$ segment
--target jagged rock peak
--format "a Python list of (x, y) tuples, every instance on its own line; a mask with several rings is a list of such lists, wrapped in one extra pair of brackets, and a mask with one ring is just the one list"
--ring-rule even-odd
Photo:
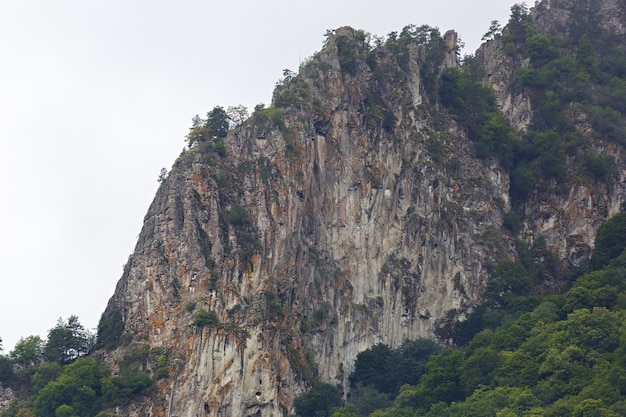
[[(454, 321), (463, 319), (480, 301), (490, 269), (499, 260), (516, 256), (514, 237), (502, 227), (504, 217), (511, 209), (509, 173), (494, 158), (479, 159), (464, 129), (439, 106), (437, 89), (444, 69), (458, 65), (456, 32), (448, 31), (443, 37), (434, 28), (408, 26), (399, 34), (369, 42), (366, 33), (345, 26), (329, 33), (324, 48), (304, 64), (298, 74), (287, 72), (276, 88), (271, 108), (258, 108), (246, 122), (234, 128), (224, 138), (204, 137), (181, 155), (151, 204), (135, 249), (104, 315), (122, 318), (124, 347), (109, 355), (111, 362), (141, 345), (170, 349), (170, 375), (159, 381), (157, 399), (136, 403), (122, 410), (127, 416), (272, 416), (292, 413), (294, 397), (319, 380), (335, 384), (347, 391), (356, 354), (379, 342), (397, 346), (408, 338), (428, 337), (447, 344)], [(569, 192), (544, 202), (530, 200), (523, 237), (542, 235), (562, 260), (589, 245), (600, 222), (618, 207), (625, 195), (623, 161), (615, 159), (621, 170), (613, 188), (595, 196), (581, 184), (573, 184)], [(475, 57), (485, 70), (485, 82), (494, 86), (499, 106), (519, 132), (531, 123), (533, 109), (529, 96), (512, 90), (512, 67), (529, 62), (501, 54), (502, 40), (494, 39), (481, 48)], [(620, 148), (613, 146), (610, 151), (619, 156)], [(547, 11), (557, 8), (553, 0)]]
[[(346, 388), (356, 354), (380, 341), (397, 347), (405, 338), (434, 337), (434, 329), (446, 321), (461, 316), (478, 301), (486, 276), (485, 264), (495, 248), (506, 251), (497, 234), (481, 218), (500, 219), (507, 208), (508, 180), (499, 166), (472, 158), (471, 145), (451, 120), (432, 122), (427, 105), (444, 66), (456, 65), (455, 34), (449, 31), (443, 39), (435, 29), (411, 27), (397, 37), (370, 48), (361, 32), (341, 27), (328, 40), (326, 47), (302, 68), (299, 76), (288, 74), (275, 90), (273, 107), (256, 111), (249, 121), (230, 132), (219, 149), (213, 140), (203, 141), (180, 157), (151, 205), (135, 250), (106, 312), (111, 318), (116, 311), (123, 317), (125, 337), (135, 345), (145, 343), (152, 347), (168, 346), (181, 361), (172, 366), (171, 377), (160, 385), (167, 404), (138, 404), (127, 413), (162, 415), (168, 409), (177, 416), (214, 415), (278, 415), (292, 409), (294, 397), (318, 378)], [(215, 325), (201, 327), (193, 324), (199, 311), (211, 312)]]

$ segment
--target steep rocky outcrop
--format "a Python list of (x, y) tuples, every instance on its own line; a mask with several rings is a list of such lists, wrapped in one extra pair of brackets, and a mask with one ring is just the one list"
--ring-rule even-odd
[[(457, 65), (455, 32), (442, 36), (428, 28), (409, 27), (397, 38), (371, 47), (362, 32), (343, 27), (330, 34), (322, 51), (305, 64), (298, 75), (288, 74), (275, 91), (273, 107), (256, 110), (250, 119), (230, 131), (223, 143), (217, 139), (203, 140), (181, 155), (161, 186), (145, 218), (143, 230), (103, 318), (122, 316), (124, 345), (107, 356), (111, 364), (140, 345), (168, 349), (169, 377), (158, 380), (157, 395), (119, 411), (128, 416), (284, 416), (293, 408), (293, 399), (317, 378), (346, 388), (356, 355), (377, 342), (398, 346), (405, 338), (435, 337), (435, 330), (451, 321), (460, 320), (480, 301), (490, 267), (501, 259), (516, 256), (512, 236), (501, 228), (503, 216), (510, 210), (509, 175), (495, 159), (479, 160), (463, 129), (440, 109), (435, 98), (437, 81), (445, 67)], [(570, 183), (568, 192), (545, 201), (531, 198), (525, 205), (521, 237), (530, 241), (542, 235), (563, 261), (584, 259), (601, 222), (617, 211), (626, 194), (621, 146), (599, 141), (595, 147), (616, 156), (620, 177), (600, 190), (582, 184)], [(501, 39), (488, 42), (477, 54), (505, 115), (519, 131), (529, 127), (533, 111), (530, 97), (511, 88), (512, 67), (521, 61), (501, 55)], [(197, 322), (199, 311), (209, 312), (210, 321)]]
[[(619, 212), (626, 193), (626, 177), (623, 169), (625, 165), (623, 147), (615, 144), (594, 131), (589, 114), (576, 103), (562, 103), (582, 138), (579, 152), (594, 152), (614, 158), (617, 168), (615, 177), (605, 183), (579, 181), (574, 170), (579, 162), (573, 154), (568, 156), (568, 182), (559, 192), (533, 194), (523, 205), (523, 229), (520, 235), (530, 243), (540, 236), (545, 238), (552, 250), (567, 263), (575, 265), (588, 258), (597, 228), (609, 217)], [(574, 30), (587, 30), (589, 26), (606, 34), (624, 44), (626, 40), (626, 28), (624, 24), (625, 4), (619, 0), (583, 1), (579, 0), (547, 0), (529, 10), (529, 20), (540, 32), (562, 39)], [(533, 120), (532, 91), (528, 88), (520, 88), (516, 77), (521, 68), (531, 68), (531, 61), (528, 56), (506, 50), (505, 40), (511, 29), (506, 27), (503, 35), (484, 43), (476, 53), (476, 58), (485, 72), (485, 82), (493, 88), (500, 108), (514, 128), (521, 132), (527, 131)]]

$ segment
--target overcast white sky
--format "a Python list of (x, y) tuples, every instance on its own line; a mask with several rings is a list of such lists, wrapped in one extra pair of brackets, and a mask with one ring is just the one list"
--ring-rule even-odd
[(3, 0), (0, 4), (0, 333), (7, 354), (20, 337), (38, 334), (44, 337), (59, 317), (77, 315), (85, 327), (94, 329), (113, 291), (142, 226), (142, 220), (157, 189), (157, 177), (162, 166), (169, 169), (184, 146), (184, 139), (195, 113), (203, 116), (215, 106), (270, 104), (272, 89), (286, 67), (296, 71), (301, 60), (320, 50), (326, 30), (348, 25), (381, 36), (410, 24), (428, 24), (444, 31), (455, 28), (466, 45), (464, 52), (473, 54), (492, 19), (506, 22), (514, 0), (378, 0), (320, 0), (303, 2), (278, 0), (185, 1), (83, 0)]

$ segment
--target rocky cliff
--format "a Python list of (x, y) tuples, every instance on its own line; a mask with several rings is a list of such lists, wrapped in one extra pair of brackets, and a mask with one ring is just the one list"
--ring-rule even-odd
[[(626, 194), (624, 149), (598, 132), (601, 123), (594, 124), (588, 110), (573, 98), (570, 102), (559, 102), (560, 107), (579, 137), (570, 146), (577, 149), (567, 155), (567, 178), (560, 187), (550, 187), (547, 193), (535, 192), (522, 204), (523, 222), (521, 237), (530, 242), (541, 236), (546, 239), (553, 252), (568, 263), (577, 265), (589, 256), (597, 227), (609, 217), (618, 212)], [(545, 34), (561, 42), (568, 36), (576, 36), (575, 32), (586, 33), (592, 27), (599, 42), (606, 41), (626, 45), (625, 6), (624, 1), (616, 0), (586, 1), (580, 0), (546, 0), (529, 10), (528, 23), (532, 24), (540, 34)], [(506, 27), (503, 36), (497, 36), (483, 44), (476, 53), (476, 57), (484, 71), (484, 82), (492, 87), (500, 108), (515, 129), (523, 133), (532, 125), (534, 113), (533, 104), (533, 88), (519, 88), (520, 69), (529, 69), (533, 67), (528, 53), (522, 54), (515, 50), (511, 51), (511, 28)], [(592, 183), (580, 180), (580, 155), (585, 152), (609, 156), (615, 161), (617, 168), (609, 181)], [(595, 87), (595, 95), (607, 94), (601, 87)], [(528, 73), (536, 77), (542, 75), (539, 69)], [(550, 86), (544, 94), (548, 95), (558, 87)], [(570, 53), (575, 58), (579, 50)]]
[[(134, 253), (130, 257), (102, 320), (121, 318), (123, 346), (106, 355), (112, 367), (139, 345), (165, 349), (169, 375), (157, 381), (157, 395), (119, 411), (128, 416), (284, 416), (292, 411), (294, 398), (318, 378), (346, 388), (357, 353), (379, 342), (397, 346), (406, 338), (436, 338), (436, 329), (464, 317), (481, 299), (490, 268), (500, 259), (517, 257), (513, 235), (502, 228), (503, 216), (511, 210), (509, 173), (494, 158), (478, 159), (464, 129), (438, 105), (436, 86), (445, 68), (457, 66), (456, 33), (448, 32), (443, 36), (429, 27), (407, 27), (398, 37), (370, 43), (363, 32), (344, 27), (329, 34), (323, 50), (305, 63), (297, 75), (288, 73), (277, 87), (271, 108), (258, 108), (247, 121), (231, 129), (223, 141), (214, 138), (198, 142), (180, 156), (150, 206)], [(588, 136), (589, 145), (614, 156), (619, 170), (609, 185), (595, 186), (575, 181), (566, 182), (567, 191), (548, 198), (537, 192), (522, 205), (522, 227), (519, 236), (530, 243), (541, 236), (564, 263), (576, 263), (588, 256), (598, 225), (618, 210), (626, 195), (623, 147)], [(512, 72), (524, 59), (503, 56), (501, 37), (486, 43), (476, 55), (505, 115), (519, 132), (529, 127), (534, 111), (529, 93), (511, 88)], [(581, 118), (580, 131), (594, 132)], [(544, 15), (533, 10), (532, 18), (540, 22)], [(439, 342), (448, 342), (439, 332)]]

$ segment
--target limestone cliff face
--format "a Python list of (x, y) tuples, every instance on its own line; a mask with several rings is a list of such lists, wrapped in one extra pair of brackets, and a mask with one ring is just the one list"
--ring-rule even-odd
[[(486, 278), (485, 265), (502, 246), (498, 225), (507, 209), (508, 176), (494, 163), (486, 164), (472, 157), (471, 145), (450, 119), (433, 123), (423, 85), (425, 77), (437, 77), (445, 65), (455, 65), (455, 33), (447, 33), (439, 56), (428, 59), (429, 43), (405, 45), (402, 63), (391, 50), (382, 47), (372, 54), (358, 33), (345, 27), (329, 37), (326, 48), (305, 67), (297, 78), (286, 80), (276, 93), (276, 105), (293, 98), (292, 104), (256, 112), (248, 122), (230, 132), (225, 141), (226, 157), (198, 147), (183, 153), (159, 191), (145, 219), (144, 228), (107, 311), (121, 310), (125, 323), (125, 332), (134, 342), (173, 348), (171, 378), (160, 385), (164, 401), (129, 410), (130, 415), (160, 414), (181, 416), (212, 415), (280, 415), (290, 409), (294, 398), (318, 375), (325, 381), (345, 385), (357, 353), (379, 342), (398, 346), (405, 338), (432, 337), (435, 325), (451, 311), (461, 314), (478, 301)], [(194, 314), (201, 309), (217, 312), (219, 326), (193, 327)], [(368, 52), (369, 65), (362, 58)]]
[[(362, 33), (343, 27), (329, 35), (325, 47), (295, 75), (288, 74), (275, 91), (273, 107), (256, 111), (248, 121), (230, 130), (222, 145), (209, 140), (183, 153), (160, 188), (144, 220), (143, 230), (105, 314), (122, 313), (126, 345), (107, 355), (112, 363), (139, 345), (168, 349), (169, 377), (158, 380), (157, 395), (119, 411), (127, 416), (277, 416), (292, 411), (293, 399), (316, 378), (346, 387), (357, 353), (379, 342), (397, 346), (406, 338), (435, 337), (435, 330), (450, 320), (460, 319), (479, 302), (487, 277), (487, 267), (503, 257), (515, 257), (512, 239), (501, 227), (504, 214), (510, 210), (508, 174), (495, 161), (475, 159), (473, 146), (455, 122), (437, 109), (432, 90), (445, 66), (456, 66), (456, 33), (449, 32), (443, 37), (419, 27), (392, 42), (370, 47)], [(623, 161), (619, 158), (620, 176), (613, 188), (597, 191), (573, 183), (567, 196), (527, 204), (523, 235), (528, 239), (542, 234), (564, 259), (590, 245), (600, 223), (617, 210), (625, 195)], [(513, 95), (506, 82), (507, 63), (497, 56), (497, 41), (491, 41), (480, 52), (505, 114), (522, 130), (533, 113), (525, 94)], [(194, 326), (194, 319), (201, 310), (216, 313), (207, 326)], [(621, 148), (599, 144), (620, 158)]]

